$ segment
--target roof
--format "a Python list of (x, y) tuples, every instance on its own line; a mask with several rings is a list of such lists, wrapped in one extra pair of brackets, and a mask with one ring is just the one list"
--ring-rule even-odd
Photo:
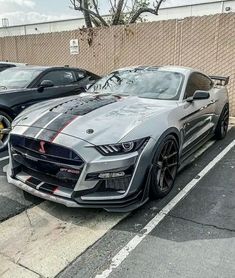
[[(39, 70), (43, 71), (49, 69), (71, 69), (76, 70), (74, 69), (84, 70), (80, 68), (69, 67), (57, 66), (42, 66), (32, 65), (28, 65), (24, 67), (24, 70)], [(16, 69), (15, 67), (14, 69)]]
[(159, 69), (163, 70), (170, 71), (178, 72), (184, 74), (189, 73), (196, 70), (189, 67), (177, 66), (173, 66), (169, 65), (165, 66), (145, 66), (137, 65), (139, 66), (134, 66), (118, 69), (115, 71), (125, 71), (139, 69), (139, 70), (144, 69), (142, 70), (153, 69)]
[(9, 65), (22, 66), (26, 66), (27, 64), (22, 63), (8, 62), (10, 61), (5, 62), (7, 61), (0, 61), (0, 64)]

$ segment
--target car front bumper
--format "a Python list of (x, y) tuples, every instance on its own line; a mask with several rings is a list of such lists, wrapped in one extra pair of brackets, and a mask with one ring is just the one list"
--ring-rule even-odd
[[(130, 211), (140, 206), (148, 200), (148, 175), (151, 162), (152, 152), (156, 142), (151, 138), (141, 151), (123, 155), (105, 157), (99, 154), (97, 150), (92, 146), (88, 146), (87, 142), (78, 139), (75, 149), (73, 137), (73, 148), (82, 158), (84, 162), (81, 173), (74, 187), (70, 188), (61, 186), (50, 187), (49, 191), (40, 181), (32, 186), (31, 180), (35, 180), (34, 174), (26, 173), (22, 170), (14, 170), (19, 168), (18, 161), (16, 164), (14, 157), (15, 154), (11, 151), (11, 145), (9, 149), (10, 157), (10, 166), (7, 173), (8, 182), (15, 185), (25, 191), (40, 198), (62, 204), (69, 207), (103, 208), (109, 211)], [(129, 171), (125, 180), (119, 178), (107, 180), (103, 179), (97, 179), (98, 174), (103, 173), (119, 173), (117, 172)], [(70, 139), (67, 135), (65, 140), (63, 140), (70, 149)], [(123, 183), (120, 189), (120, 183)], [(97, 174), (95, 178), (93, 174)], [(88, 178), (90, 174), (91, 178)]]

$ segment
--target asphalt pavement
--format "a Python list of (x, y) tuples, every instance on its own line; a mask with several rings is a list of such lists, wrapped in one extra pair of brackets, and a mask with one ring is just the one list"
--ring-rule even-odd
[[(109, 277), (113, 278), (132, 277), (158, 277), (162, 278), (169, 277), (235, 278), (235, 272), (235, 161), (235, 147), (231, 147), (222, 158), (220, 154), (235, 141), (235, 128), (232, 128), (225, 140), (207, 143), (196, 155), (193, 162), (184, 168), (178, 175), (174, 189), (167, 197), (161, 200), (151, 201), (141, 208), (129, 214), (107, 213), (101, 210), (71, 209), (35, 198), (26, 199), (22, 191), (7, 183), (4, 171), (0, 171), (0, 277), (71, 277), (86, 278), (91, 277), (102, 278)], [(186, 195), (181, 200), (162, 216), (161, 212), (165, 211), (180, 193)], [(146, 228), (156, 217), (163, 217), (152, 228), (150, 232), (146, 234)], [(0, 158), (0, 169), (8, 164), (7, 153), (3, 153)], [(201, 178), (200, 174), (215, 160), (215, 166), (210, 168)], [(194, 188), (186, 193), (187, 188), (194, 180)], [(137, 235), (139, 242), (134, 241)]]
[[(235, 138), (235, 129), (232, 129), (225, 140), (216, 142), (192, 163), (182, 170), (177, 179), (174, 189), (169, 196), (162, 200), (150, 202), (140, 209), (134, 212), (126, 218), (94, 245), (57, 276), (65, 278), (71, 277), (84, 278), (92, 277), (101, 278), (109, 277), (116, 278), (128, 277), (133, 278), (178, 277), (225, 278), (235, 278), (235, 272), (235, 194), (235, 151), (234, 147), (200, 180), (196, 186), (152, 231), (133, 251), (128, 250), (128, 245), (136, 235), (142, 236), (145, 232), (146, 225), (164, 209), (174, 197), (182, 191), (194, 178), (198, 179), (198, 173), (204, 170), (212, 160), (220, 154)], [(112, 269), (112, 264), (116, 267), (110, 272), (106, 270)], [(117, 257), (121, 252), (121, 258)]]
[(30, 201), (26, 199), (23, 192), (14, 186), (8, 183), (6, 177), (6, 173), (5, 175), (4, 169), (7, 165), (9, 160), (8, 157), (8, 153), (7, 151), (0, 154), (0, 223), (20, 213), (31, 206), (41, 201), (41, 200), (34, 198)]

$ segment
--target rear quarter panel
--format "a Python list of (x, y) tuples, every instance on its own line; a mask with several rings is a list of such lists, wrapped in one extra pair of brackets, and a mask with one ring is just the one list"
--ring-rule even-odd
[(229, 103), (228, 91), (226, 87), (217, 87), (213, 89), (214, 97), (215, 101), (216, 99), (215, 113), (217, 120), (218, 120), (225, 105), (225, 104)]

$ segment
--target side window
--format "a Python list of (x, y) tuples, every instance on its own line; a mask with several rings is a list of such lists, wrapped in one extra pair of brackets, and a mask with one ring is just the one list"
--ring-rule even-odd
[(87, 71), (87, 75), (88, 75), (90, 80), (95, 81), (100, 79), (100, 77), (92, 73)]
[(40, 83), (44, 80), (49, 80), (53, 82), (55, 87), (56, 86), (69, 85), (75, 82), (76, 80), (73, 72), (68, 70), (54, 70), (56, 71), (52, 71), (46, 74), (41, 78)]
[(85, 78), (86, 77), (86, 73), (83, 71), (76, 71), (76, 80), (79, 81)]
[(186, 90), (186, 93), (185, 98), (192, 97), (197, 89), (198, 90), (208, 91), (212, 88), (213, 84), (211, 80), (207, 77), (202, 74), (198, 73), (193, 73), (189, 78)]

